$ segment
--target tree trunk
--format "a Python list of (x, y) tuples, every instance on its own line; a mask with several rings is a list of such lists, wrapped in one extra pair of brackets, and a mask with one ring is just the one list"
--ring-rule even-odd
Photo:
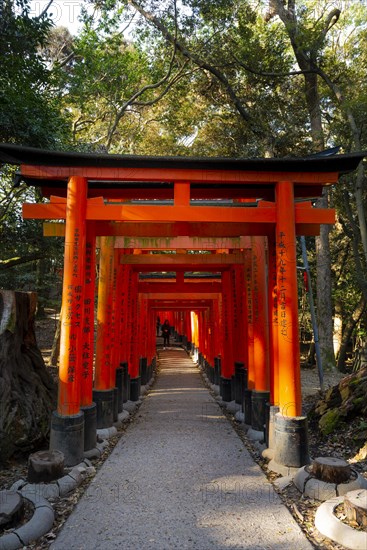
[(60, 347), (61, 325), (61, 312), (60, 310), (60, 315), (57, 324), (57, 326), (53, 342), (49, 363), (52, 366), (57, 366), (60, 353)]
[(362, 296), (354, 311), (352, 315), (348, 317), (343, 331), (342, 340), (338, 357), (337, 362), (337, 369), (341, 372), (346, 372), (345, 364), (347, 348), (352, 336), (354, 330), (357, 324), (361, 318), (366, 308), (366, 301), (363, 295)]
[[(333, 330), (332, 307), (331, 280), (331, 262), (329, 242), (329, 236), (330, 228), (326, 225), (320, 225), (320, 236), (315, 238), (316, 248), (317, 281), (316, 285), (317, 289), (317, 312), (319, 335), (320, 348), (322, 364), (324, 369), (331, 369), (335, 368), (335, 358), (333, 346)], [(327, 208), (328, 204), (326, 190), (324, 189), (325, 193), (322, 198), (317, 201), (317, 206)]]
[(0, 416), (0, 462), (4, 462), (18, 452), (27, 452), (44, 443), (48, 436), (51, 411), (55, 409), (56, 403), (56, 385), (46, 368), (40, 351), (37, 346), (34, 329), (34, 319), (37, 301), (36, 293), (5, 291), (0, 291), (0, 393), (1, 397)]
[(333, 325), (333, 343), (334, 353), (337, 358), (339, 354), (342, 342), (343, 328), (343, 309), (340, 300), (336, 300), (335, 303), (334, 324)]

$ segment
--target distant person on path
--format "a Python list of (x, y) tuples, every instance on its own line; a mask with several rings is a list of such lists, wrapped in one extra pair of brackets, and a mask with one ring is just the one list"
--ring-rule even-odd
[(159, 332), (161, 327), (160, 321), (160, 317), (158, 316), (157, 315), (156, 326), (156, 336), (159, 336)]
[(162, 330), (163, 342), (164, 350), (166, 345), (169, 346), (170, 328), (169, 321), (167, 319), (163, 322), (165, 323), (162, 326)]

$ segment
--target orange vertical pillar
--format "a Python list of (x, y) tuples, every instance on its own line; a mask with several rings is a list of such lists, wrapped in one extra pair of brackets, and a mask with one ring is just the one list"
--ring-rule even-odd
[(96, 354), (95, 365), (95, 380), (94, 385), (93, 398), (97, 406), (97, 428), (105, 428), (111, 426), (113, 422), (114, 400), (114, 389), (115, 385), (113, 381), (114, 371), (111, 364), (111, 328), (113, 281), (114, 247), (114, 237), (100, 237), (100, 244), (99, 278), (98, 287), (97, 324)]
[(234, 287), (234, 335), (238, 337), (238, 341), (234, 347), (234, 361), (242, 362), (247, 366), (247, 352), (246, 352), (248, 343), (247, 332), (247, 326), (245, 314), (245, 272), (243, 266), (239, 265), (233, 267)]
[[(119, 277), (121, 277), (121, 293), (119, 294), (118, 311), (120, 317), (119, 328), (119, 353), (120, 361), (126, 363), (128, 362), (129, 354), (129, 332), (130, 328), (128, 325), (128, 319), (129, 287), (129, 274), (132, 267), (125, 264), (121, 264), (119, 272)], [(120, 255), (120, 263), (122, 259), (122, 255)]]
[(84, 451), (90, 450), (96, 447), (96, 405), (93, 401), (92, 393), (93, 387), (93, 370), (94, 348), (94, 308), (95, 286), (96, 254), (96, 240), (94, 222), (88, 220), (87, 225), (86, 254), (85, 268), (84, 289), (84, 309), (82, 339), (82, 376), (81, 399), (81, 409), (84, 413)]
[(276, 236), (277, 280), (278, 292), (278, 328), (279, 388), (279, 402), (280, 412), (275, 415), (275, 439), (274, 460), (269, 463), (270, 468), (279, 471), (275, 465), (298, 468), (310, 462), (307, 432), (307, 418), (301, 416), (301, 400), (299, 334), (298, 321), (298, 295), (297, 286), (295, 216), (293, 182), (283, 181), (276, 184), (276, 207), (277, 211)]
[(278, 339), (279, 374), (279, 403), (283, 416), (298, 416), (301, 412), (300, 369), (299, 335), (298, 324), (298, 299), (296, 261), (296, 243), (293, 186), (292, 182), (279, 182), (276, 187), (277, 220), (276, 231), (277, 276), (278, 290), (278, 324), (279, 328)]
[(276, 250), (275, 241), (272, 237), (269, 241), (269, 267), (268, 288), (269, 310), (270, 329), (269, 332), (269, 349), (270, 371), (270, 380), (271, 404), (277, 406), (279, 403), (279, 381), (278, 332), (279, 328), (278, 323), (278, 303), (277, 280), (276, 257)]
[(112, 312), (113, 334), (113, 342), (111, 350), (111, 365), (112, 383), (115, 387), (115, 402), (114, 417), (123, 411), (123, 397), (124, 375), (124, 369), (121, 364), (120, 333), (121, 321), (120, 308), (122, 289), (122, 266), (120, 262), (121, 253), (121, 249), (115, 247), (114, 252), (113, 277), (113, 289)]
[(254, 349), (253, 319), (253, 308), (252, 285), (252, 250), (246, 250), (245, 255), (245, 292), (246, 298), (247, 320), (247, 359), (248, 381), (248, 386), (249, 390), (254, 389), (255, 385)]
[(269, 329), (268, 316), (267, 291), (267, 283), (266, 270), (267, 262), (265, 242), (265, 237), (251, 237), (252, 251), (252, 284), (253, 306), (253, 326), (254, 348), (255, 388), (253, 389), (251, 398), (252, 402), (251, 425), (254, 430), (263, 433), (266, 420), (267, 405), (270, 396), (269, 391), (269, 337), (268, 333)]
[(233, 323), (232, 310), (231, 287), (232, 280), (230, 270), (225, 270), (222, 275), (222, 320), (223, 342), (223, 352), (221, 360), (221, 373), (220, 388), (223, 401), (228, 402), (232, 401), (232, 377), (234, 369), (233, 360)]
[(254, 362), (255, 364), (255, 389), (259, 391), (266, 391), (269, 387), (269, 370), (268, 353), (269, 349), (268, 328), (267, 295), (266, 264), (265, 237), (252, 237), (252, 279), (253, 313)]
[(82, 340), (85, 262), (87, 179), (80, 177), (70, 177), (67, 190), (64, 269), (62, 303), (58, 402), (58, 409), (52, 414), (51, 427), (50, 448), (62, 451), (65, 457), (65, 464), (69, 466), (79, 463), (83, 459), (84, 445), (84, 414), (80, 409), (80, 392), (82, 376)]
[(139, 367), (140, 369), (141, 385), (146, 385), (148, 381), (148, 348), (149, 340), (148, 322), (147, 301), (140, 294), (138, 298), (139, 304), (139, 335), (140, 337), (138, 343), (139, 349), (138, 354), (140, 363)]
[(130, 397), (131, 401), (138, 401), (140, 397), (141, 383), (141, 379), (139, 371), (138, 342), (139, 338), (138, 323), (138, 273), (130, 269), (129, 274), (129, 293), (128, 302), (127, 321), (130, 328), (129, 334), (130, 338), (128, 343), (129, 349), (129, 356), (128, 360), (129, 364), (130, 382)]
[(199, 346), (199, 342), (198, 323), (198, 319), (197, 312), (195, 311), (191, 311), (191, 322), (192, 342), (195, 355)]
[(191, 312), (186, 310), (185, 315), (185, 335), (187, 339), (187, 347), (188, 351), (191, 351), (192, 341), (191, 319)]
[(275, 445), (275, 415), (279, 410), (279, 378), (278, 373), (279, 369), (278, 364), (278, 308), (277, 281), (276, 256), (275, 235), (267, 239), (269, 248), (268, 255), (269, 260), (268, 279), (268, 304), (269, 326), (269, 361), (270, 383), (270, 396), (269, 415), (266, 433), (266, 442), (269, 449), (273, 449)]
[(244, 312), (245, 277), (243, 265), (235, 265), (231, 270), (233, 284), (232, 285), (233, 332), (234, 336), (233, 345), (234, 372), (232, 397), (234, 398), (236, 405), (240, 405), (241, 410), (238, 412), (242, 412), (242, 406), (244, 399), (244, 392), (247, 387), (247, 382), (246, 358), (247, 336)]
[(131, 266), (122, 263), (123, 257), (127, 250), (124, 249), (119, 249), (119, 262), (117, 274), (118, 279), (117, 308), (117, 314), (119, 317), (119, 329), (117, 345), (119, 352), (119, 362), (120, 366), (123, 370), (123, 402), (127, 402), (130, 398), (130, 378), (128, 365), (130, 333), (131, 327), (128, 326), (128, 319), (127, 314), (128, 310), (129, 288), (129, 273), (131, 270)]

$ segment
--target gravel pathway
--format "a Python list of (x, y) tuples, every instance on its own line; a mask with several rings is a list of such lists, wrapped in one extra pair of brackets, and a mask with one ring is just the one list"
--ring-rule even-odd
[(309, 550), (313, 548), (277, 495), (259, 467), (252, 459), (237, 434), (203, 384), (198, 369), (184, 351), (170, 349), (159, 353), (160, 373), (153, 388), (144, 400), (135, 418), (93, 480), (51, 547), (54, 550), (91, 549), (127, 549), (158, 550), (185, 549), (208, 550), (252, 549)]

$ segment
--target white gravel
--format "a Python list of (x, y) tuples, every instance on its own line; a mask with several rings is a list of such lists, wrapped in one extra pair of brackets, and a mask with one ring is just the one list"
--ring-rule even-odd
[(156, 384), (144, 400), (134, 420), (98, 473), (69, 518), (51, 548), (55, 550), (129, 549), (158, 550), (184, 549), (209, 550), (252, 549), (309, 550), (313, 548), (258, 466), (252, 459), (238, 436), (202, 383), (198, 369), (184, 351), (171, 349), (160, 352), (160, 372)]

